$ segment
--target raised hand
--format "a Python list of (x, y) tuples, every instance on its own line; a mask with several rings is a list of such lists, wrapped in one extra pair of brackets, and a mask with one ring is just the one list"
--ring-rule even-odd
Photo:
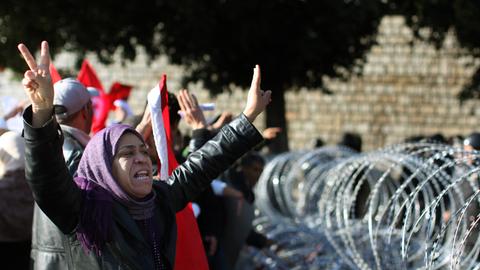
[(248, 119), (253, 122), (260, 113), (265, 110), (266, 106), (271, 102), (271, 90), (265, 91), (260, 89), (261, 78), (261, 74), (259, 65), (255, 65), (254, 72), (250, 89), (248, 93), (247, 102), (245, 108), (243, 112)]
[(24, 44), (19, 44), (18, 47), (30, 70), (26, 71), (22, 83), (24, 86), (26, 93), (32, 104), (34, 109), (51, 109), (53, 106), (53, 87), (49, 72), (50, 58), (48, 43), (44, 40), (41, 45), (41, 51), (40, 60), (38, 64), (28, 49)]
[(276, 138), (278, 134), (282, 131), (282, 129), (278, 127), (268, 127), (270, 128), (266, 128), (262, 133), (263, 138), (267, 140), (272, 140)]
[(18, 48), (27, 64), (30, 70), (25, 72), (22, 82), (26, 93), (32, 104), (33, 116), (33, 123), (35, 127), (41, 125), (51, 117), (53, 106), (53, 99), (54, 93), (51, 78), (49, 73), (50, 57), (48, 45), (47, 41), (43, 41), (41, 45), (41, 51), (40, 58), (38, 63), (24, 44), (19, 44)]
[(144, 113), (142, 118), (139, 124), (135, 127), (136, 131), (142, 134), (143, 138), (147, 141), (152, 134), (151, 112), (151, 111), (148, 105), (147, 105), (144, 110)]
[(209, 128), (214, 129), (212, 130), (217, 130), (224, 126), (224, 125), (229, 123), (232, 120), (233, 116), (230, 112), (222, 112), (220, 116), (217, 121), (214, 122)]
[(193, 129), (198, 129), (207, 127), (206, 121), (203, 113), (198, 104), (198, 101), (194, 95), (190, 93), (185, 88), (177, 93), (177, 98), (184, 118), (187, 124)]

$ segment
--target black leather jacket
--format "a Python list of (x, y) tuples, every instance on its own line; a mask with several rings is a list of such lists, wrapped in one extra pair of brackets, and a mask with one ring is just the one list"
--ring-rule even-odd
[[(65, 246), (68, 246), (68, 239), (46, 215), (41, 210), (35, 203), (32, 230), (32, 248), (31, 252), (32, 266), (33, 270), (60, 270), (67, 269), (67, 262), (65, 256)], [(71, 175), (73, 176), (77, 169), (85, 147), (71, 134), (66, 131), (63, 131), (64, 138), (63, 145), (63, 155), (66, 161), (66, 164)]]
[[(74, 184), (66, 166), (62, 153), (62, 144), (63, 136), (56, 122), (52, 119), (40, 128), (31, 128), (31, 108), (27, 108), (24, 115), (24, 136), (26, 144), (26, 178), (33, 192), (34, 198), (40, 207), (64, 234), (68, 234), (67, 261), (69, 269), (152, 269), (154, 264), (152, 254), (136, 223), (129, 215), (127, 210), (118, 203), (114, 203), (113, 212), (114, 225), (112, 227), (113, 240), (106, 245), (101, 256), (90, 255), (85, 254), (76, 238), (75, 229), (77, 225), (82, 202), (81, 190)], [(175, 170), (171, 177), (173, 184), (169, 185), (163, 182), (155, 182), (153, 187), (157, 193), (157, 210), (154, 216), (163, 222), (166, 229), (165, 248), (162, 252), (170, 268), (174, 268), (175, 252), (176, 227), (174, 213), (181, 210), (205, 188), (209, 185), (210, 181), (226, 169), (238, 158), (260, 142), (263, 138), (245, 116), (241, 115), (228, 125), (224, 126), (217, 135), (200, 149), (190, 155), (188, 159)]]

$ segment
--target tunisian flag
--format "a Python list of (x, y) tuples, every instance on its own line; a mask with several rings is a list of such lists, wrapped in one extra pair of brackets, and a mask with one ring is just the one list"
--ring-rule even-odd
[[(169, 117), (168, 102), (168, 95), (166, 81), (166, 75), (163, 75), (160, 84), (151, 90), (148, 96), (148, 106), (151, 111), (152, 125), (157, 152), (160, 159), (160, 165), (158, 169), (160, 172), (160, 179), (164, 180), (168, 179), (168, 177), (178, 165), (173, 151)], [(176, 214), (177, 232), (176, 254), (175, 263), (175, 270), (188, 270), (193, 269), (208, 270), (208, 264), (197, 223), (192, 210), (191, 202), (185, 208)], [(159, 114), (160, 110), (162, 113), (161, 117)]]
[(99, 92), (100, 96), (98, 98), (96, 106), (98, 111), (94, 113), (92, 125), (92, 129), (93, 135), (104, 128), (105, 128), (105, 124), (108, 117), (109, 111), (109, 102), (108, 97), (104, 90), (103, 86), (100, 81), (95, 71), (89, 62), (85, 59), (82, 63), (80, 71), (77, 78), (85, 87), (92, 87), (96, 88)]

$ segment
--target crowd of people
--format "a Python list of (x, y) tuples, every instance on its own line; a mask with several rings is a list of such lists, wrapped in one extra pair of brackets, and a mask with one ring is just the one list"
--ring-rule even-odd
[[(190, 269), (234, 269), (242, 249), (246, 244), (261, 249), (276, 244), (253, 229), (252, 224), (255, 214), (255, 188), (266, 162), (258, 150), (267, 141), (274, 139), (281, 129), (268, 128), (261, 134), (252, 123), (271, 101), (271, 92), (261, 90), (260, 66), (255, 67), (244, 111), (234, 119), (230, 113), (223, 113), (213, 120), (207, 121), (195, 95), (184, 89), (168, 96), (168, 127), (171, 145), (159, 145), (155, 136), (154, 115), (163, 113), (147, 105), (143, 114), (134, 116), (126, 100), (117, 101), (115, 105), (121, 109), (110, 125), (95, 134), (91, 132), (95, 109), (94, 103), (96, 95), (78, 80), (67, 78), (53, 83), (49, 73), (50, 59), (48, 43), (42, 41), (40, 57), (37, 61), (22, 43), (18, 47), (28, 67), (22, 82), (29, 102), (17, 106), (0, 118), (0, 249), (7, 269), (176, 269), (177, 244), (178, 235), (176, 213), (191, 206), (195, 215), (203, 247), (200, 256), (205, 255), (207, 265)], [(161, 176), (162, 167), (159, 147), (171, 147), (175, 158), (180, 164), (166, 179)], [(338, 144), (358, 152), (362, 150), (361, 136), (346, 132)], [(22, 134), (8, 130), (5, 120), (19, 114), (23, 116), (24, 128)], [(473, 133), (464, 140), (466, 150), (480, 150), (480, 133)], [(192, 129), (191, 136), (183, 136), (177, 126), (182, 120)], [(316, 139), (313, 147), (323, 146), (323, 140)], [(438, 136), (430, 140), (440, 140)]]
[[(18, 45), (28, 67), (22, 82), (29, 104), (22, 113), (24, 128), (22, 134), (8, 131), (2, 134), (0, 191), (2, 195), (1, 233), (0, 246), (4, 254), (9, 254), (2, 265), (15, 269), (176, 269), (177, 224), (175, 214), (185, 208), (189, 202), (195, 201), (201, 232), (209, 258), (219, 253), (202, 221), (210, 210), (200, 200), (212, 186), (219, 191), (218, 196), (231, 196), (239, 202), (238, 211), (247, 207), (240, 201), (252, 195), (251, 189), (243, 190), (217, 177), (235, 165), (236, 160), (248, 153), (264, 139), (252, 123), (271, 101), (271, 92), (260, 90), (260, 67), (256, 66), (244, 111), (236, 118), (222, 117), (215, 123), (207, 124), (195, 97), (186, 90), (179, 91), (178, 98), (170, 94), (171, 132), (178, 133), (178, 111), (182, 111), (183, 117), (194, 129), (189, 151), (177, 151), (176, 156), (183, 162), (165, 179), (161, 179), (159, 170), (153, 168), (159, 159), (155, 144), (152, 125), (153, 114), (162, 114), (147, 107), (141, 120), (133, 126), (123, 123), (114, 123), (90, 137), (90, 131), (94, 112), (89, 91), (77, 80), (68, 77), (53, 84), (49, 72), (50, 56), (47, 42), (43, 42), (38, 62), (24, 45)], [(212, 259), (210, 269), (229, 269), (227, 265), (215, 266)], [(125, 122), (130, 117), (122, 117), (120, 121)]]

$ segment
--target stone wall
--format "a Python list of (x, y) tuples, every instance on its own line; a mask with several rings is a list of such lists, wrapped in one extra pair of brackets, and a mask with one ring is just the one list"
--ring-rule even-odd
[[(378, 44), (374, 46), (368, 54), (366, 64), (360, 76), (353, 76), (348, 81), (326, 78), (326, 85), (334, 94), (329, 96), (316, 89), (293, 89), (286, 92), (289, 145), (291, 149), (302, 149), (307, 147), (312, 140), (318, 137), (330, 144), (337, 142), (343, 131), (358, 132), (362, 137), (365, 150), (370, 150), (387, 145), (400, 142), (413, 135), (429, 135), (440, 132), (447, 136), (465, 134), (477, 129), (480, 115), (480, 101), (469, 101), (461, 106), (456, 96), (463, 86), (467, 83), (478, 64), (477, 60), (470, 57), (458, 57), (459, 47), (451, 36), (440, 50), (435, 50), (431, 45), (413, 40), (413, 36), (401, 17), (385, 17), (381, 23), (378, 36)], [(87, 56), (107, 90), (113, 81), (118, 81), (133, 85), (134, 89), (129, 102), (137, 113), (141, 112), (145, 101), (146, 92), (157, 83), (162, 73), (167, 73), (169, 90), (175, 92), (181, 87), (180, 82), (183, 72), (181, 67), (169, 64), (165, 58), (161, 58), (148, 65), (146, 55), (141, 53), (135, 62), (123, 65), (119, 62), (108, 66), (100, 64), (93, 55)], [(202, 102), (215, 102), (217, 106), (216, 112), (227, 111), (237, 114), (241, 111), (247, 94), (239, 88), (212, 98), (199, 84), (189, 86)], [(0, 73), (0, 95), (11, 95), (20, 99), (25, 97), (17, 79), (9, 71)], [(56, 57), (54, 63), (58, 69), (73, 69), (75, 59), (70, 55), (65, 53)], [(258, 119), (257, 123), (262, 130), (263, 119)]]
[(304, 89), (286, 94), (290, 144), (292, 149), (304, 148), (306, 143), (317, 136), (329, 143), (335, 143), (344, 131), (352, 131), (361, 134), (365, 149), (370, 150), (394, 143), (402, 142), (405, 138), (415, 135), (430, 135), (439, 132), (447, 136), (466, 134), (478, 128), (480, 101), (469, 101), (461, 106), (456, 96), (461, 89), (469, 80), (473, 72), (478, 65), (478, 61), (469, 57), (458, 57), (459, 49), (453, 37), (449, 37), (442, 49), (436, 50), (431, 46), (415, 40), (412, 47), (413, 36), (401, 17), (388, 17), (383, 19), (379, 30), (378, 45), (374, 46), (368, 54), (367, 61), (361, 76), (351, 78), (345, 82), (337, 80), (327, 80), (326, 86), (335, 94), (326, 96), (319, 91), (308, 91)]

